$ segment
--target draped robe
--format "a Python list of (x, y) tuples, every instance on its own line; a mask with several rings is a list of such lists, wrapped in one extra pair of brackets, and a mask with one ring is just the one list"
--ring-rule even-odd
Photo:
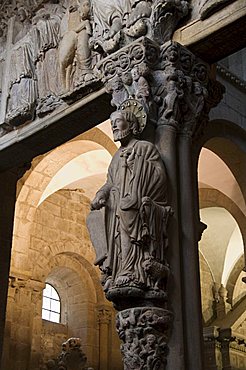
[[(153, 257), (161, 262), (164, 260), (164, 254), (166, 235), (165, 224), (164, 220), (166, 216), (166, 176), (165, 169), (159, 154), (154, 145), (146, 141), (141, 141), (135, 140), (131, 145), (126, 148), (120, 148), (113, 157), (108, 170), (107, 183), (97, 192), (107, 198), (105, 209), (105, 228), (106, 238), (101, 238), (101, 240), (106, 240), (106, 245), (100, 245), (100, 251), (97, 251), (97, 264), (101, 267), (102, 271), (114, 281), (120, 276), (131, 276), (131, 280), (137, 281), (144, 284), (146, 279), (142, 263), (148, 257)], [(128, 155), (124, 156), (127, 151)]]

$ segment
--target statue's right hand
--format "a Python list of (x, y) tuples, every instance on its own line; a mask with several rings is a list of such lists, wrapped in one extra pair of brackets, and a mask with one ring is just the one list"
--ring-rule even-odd
[(100, 195), (96, 195), (96, 196), (92, 202), (91, 205), (91, 210), (98, 210), (105, 206), (106, 205), (106, 201), (104, 196), (101, 193)]

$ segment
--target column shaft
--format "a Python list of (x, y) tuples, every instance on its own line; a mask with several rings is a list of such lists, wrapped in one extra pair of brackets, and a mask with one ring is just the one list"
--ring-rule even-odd
[(173, 326), (169, 342), (170, 353), (168, 357), (167, 368), (171, 370), (175, 368), (182, 370), (184, 367), (184, 353), (183, 330), (181, 277), (181, 268), (180, 247), (178, 230), (179, 230), (178, 200), (177, 185), (177, 155), (176, 134), (176, 130), (173, 126), (164, 125), (158, 127), (156, 131), (156, 145), (164, 162), (167, 173), (168, 183), (168, 201), (172, 208), (174, 213), (170, 221), (168, 229), (169, 231), (169, 245), (167, 253), (167, 257), (170, 264), (172, 273), (169, 279), (169, 301), (171, 304), (171, 311), (173, 312), (174, 316)]
[(184, 316), (185, 339), (186, 345), (185, 351), (186, 355), (186, 369), (193, 370), (199, 370), (203, 369), (203, 352), (202, 329), (201, 295), (200, 288), (199, 257), (197, 241), (196, 215), (195, 198), (194, 200), (195, 191), (194, 187), (191, 150), (191, 136), (182, 134), (179, 138), (178, 151), (179, 149), (179, 187), (181, 228), (180, 233), (180, 241), (182, 248), (182, 260)]
[(14, 217), (15, 204), (16, 198), (16, 190), (17, 174), (13, 171), (8, 171), (0, 174), (0, 242), (0, 282), (1, 290), (0, 303), (1, 301), (0, 310), (0, 357), (1, 359), (3, 342), (5, 321), (6, 305), (7, 300), (8, 284), (9, 271), (11, 255), (12, 238)]

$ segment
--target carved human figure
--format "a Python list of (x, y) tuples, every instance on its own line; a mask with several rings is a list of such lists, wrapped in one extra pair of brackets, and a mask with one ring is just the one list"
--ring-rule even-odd
[(123, 83), (121, 78), (118, 76), (117, 76), (110, 82), (112, 97), (111, 104), (112, 106), (119, 107), (128, 97), (128, 92)]
[(148, 102), (150, 94), (150, 89), (149, 84), (146, 79), (143, 75), (145, 73), (140, 73), (142, 72), (140, 67), (139, 66), (135, 66), (132, 70), (131, 72), (133, 81), (132, 85), (135, 92), (135, 98), (139, 100), (143, 105), (144, 106), (146, 111), (148, 110)]
[(143, 339), (142, 340), (142, 349), (139, 355), (141, 359), (142, 357), (145, 361), (145, 368), (146, 370), (150, 370), (159, 369), (158, 347), (157, 340), (156, 336), (153, 334), (147, 334), (145, 338)]
[(114, 51), (118, 44), (120, 39), (120, 33), (122, 26), (126, 21), (128, 15), (131, 11), (131, 7), (130, 0), (92, 0), (92, 4), (94, 21), (94, 30), (93, 34), (94, 44), (95, 49), (101, 47), (104, 51), (109, 52)]
[[(34, 45), (30, 29), (23, 38), (23, 29), (27, 29), (24, 25), (23, 27), (16, 36), (16, 41), (20, 37), (23, 41), (19, 44), (17, 44), (12, 48), (9, 75), (10, 73), (9, 82), (9, 94), (7, 104), (6, 121), (14, 125), (18, 125), (22, 124), (27, 120), (33, 119), (37, 95), (37, 81), (34, 62)], [(27, 11), (23, 8), (19, 9), (21, 19), (23, 23), (28, 15)]]
[(77, 1), (71, 2), (66, 14), (67, 20), (67, 31), (62, 35), (62, 39), (59, 46), (59, 59), (62, 82), (64, 90), (69, 91), (73, 86), (72, 76), (73, 76), (75, 63), (78, 69), (77, 74), (79, 78), (76, 79), (78, 85), (81, 81), (87, 81), (93, 78), (91, 67), (91, 51), (89, 47), (89, 38), (92, 33), (90, 22), (90, 2), (87, 0), (82, 0), (80, 6)]
[(35, 53), (35, 57), (38, 85), (39, 100), (46, 99), (48, 97), (54, 97), (58, 95), (61, 89), (60, 75), (58, 72), (58, 65), (57, 50), (60, 34), (60, 26), (62, 15), (62, 7), (54, 2), (45, 4), (42, 8), (37, 11), (35, 16), (32, 20), (33, 24), (33, 38), (36, 48)]
[(133, 80), (132, 77), (131, 73), (129, 72), (125, 72), (127, 73), (122, 74), (121, 78), (124, 85), (128, 93), (128, 96), (132, 98), (134, 97), (134, 89), (132, 85)]
[(93, 212), (104, 207), (105, 219), (106, 244), (102, 245), (102, 238), (98, 246), (94, 243), (97, 253), (97, 262), (104, 274), (104, 289), (106, 290), (111, 287), (131, 285), (141, 287), (148, 287), (148, 279), (143, 264), (146, 259), (152, 256), (158, 260), (163, 261), (165, 252), (163, 247), (165, 238), (163, 224), (167, 211), (165, 206), (166, 198), (166, 178), (165, 169), (157, 149), (150, 142), (139, 140), (138, 136), (141, 131), (139, 119), (130, 111), (115, 111), (111, 116), (111, 122), (114, 140), (121, 142), (121, 146), (114, 156), (110, 164), (106, 183), (97, 193), (91, 205), (92, 211), (88, 219), (88, 227), (93, 241), (95, 237), (93, 233)]
[(30, 14), (26, 8), (22, 7), (21, 6), (18, 10), (17, 17), (14, 29), (15, 32), (14, 37), (14, 43), (15, 43), (22, 39), (29, 31), (31, 27)]

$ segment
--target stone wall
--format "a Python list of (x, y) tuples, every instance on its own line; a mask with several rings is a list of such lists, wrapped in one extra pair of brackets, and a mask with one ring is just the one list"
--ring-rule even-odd
[[(36, 207), (26, 202), (22, 202), (17, 206), (18, 216), (24, 223), (31, 209), (33, 217), (26, 230), (15, 229), (15, 242), (13, 248), (13, 253), (7, 315), (7, 323), (5, 335), (4, 368), (10, 370), (37, 370), (50, 358), (54, 358), (60, 353), (62, 342), (72, 336), (81, 338), (82, 348), (88, 359), (88, 366), (103, 370), (110, 369), (121, 370), (119, 347), (119, 341), (114, 331), (114, 311), (111, 305), (104, 300), (99, 278), (99, 273), (93, 263), (95, 256), (89, 239), (85, 221), (89, 208), (89, 200), (85, 198), (82, 191), (61, 190), (49, 196), (40, 206)], [(42, 298), (42, 290), (46, 282), (52, 284), (57, 290), (61, 299), (61, 324), (49, 323), (41, 318)], [(20, 249), (18, 245), (20, 233), (24, 233), (26, 243), (25, 248)], [(102, 307), (108, 312), (103, 321), (99, 318)], [(15, 356), (14, 360), (11, 355), (14, 350)], [(30, 192), (36, 191), (32, 188), (28, 188)]]

